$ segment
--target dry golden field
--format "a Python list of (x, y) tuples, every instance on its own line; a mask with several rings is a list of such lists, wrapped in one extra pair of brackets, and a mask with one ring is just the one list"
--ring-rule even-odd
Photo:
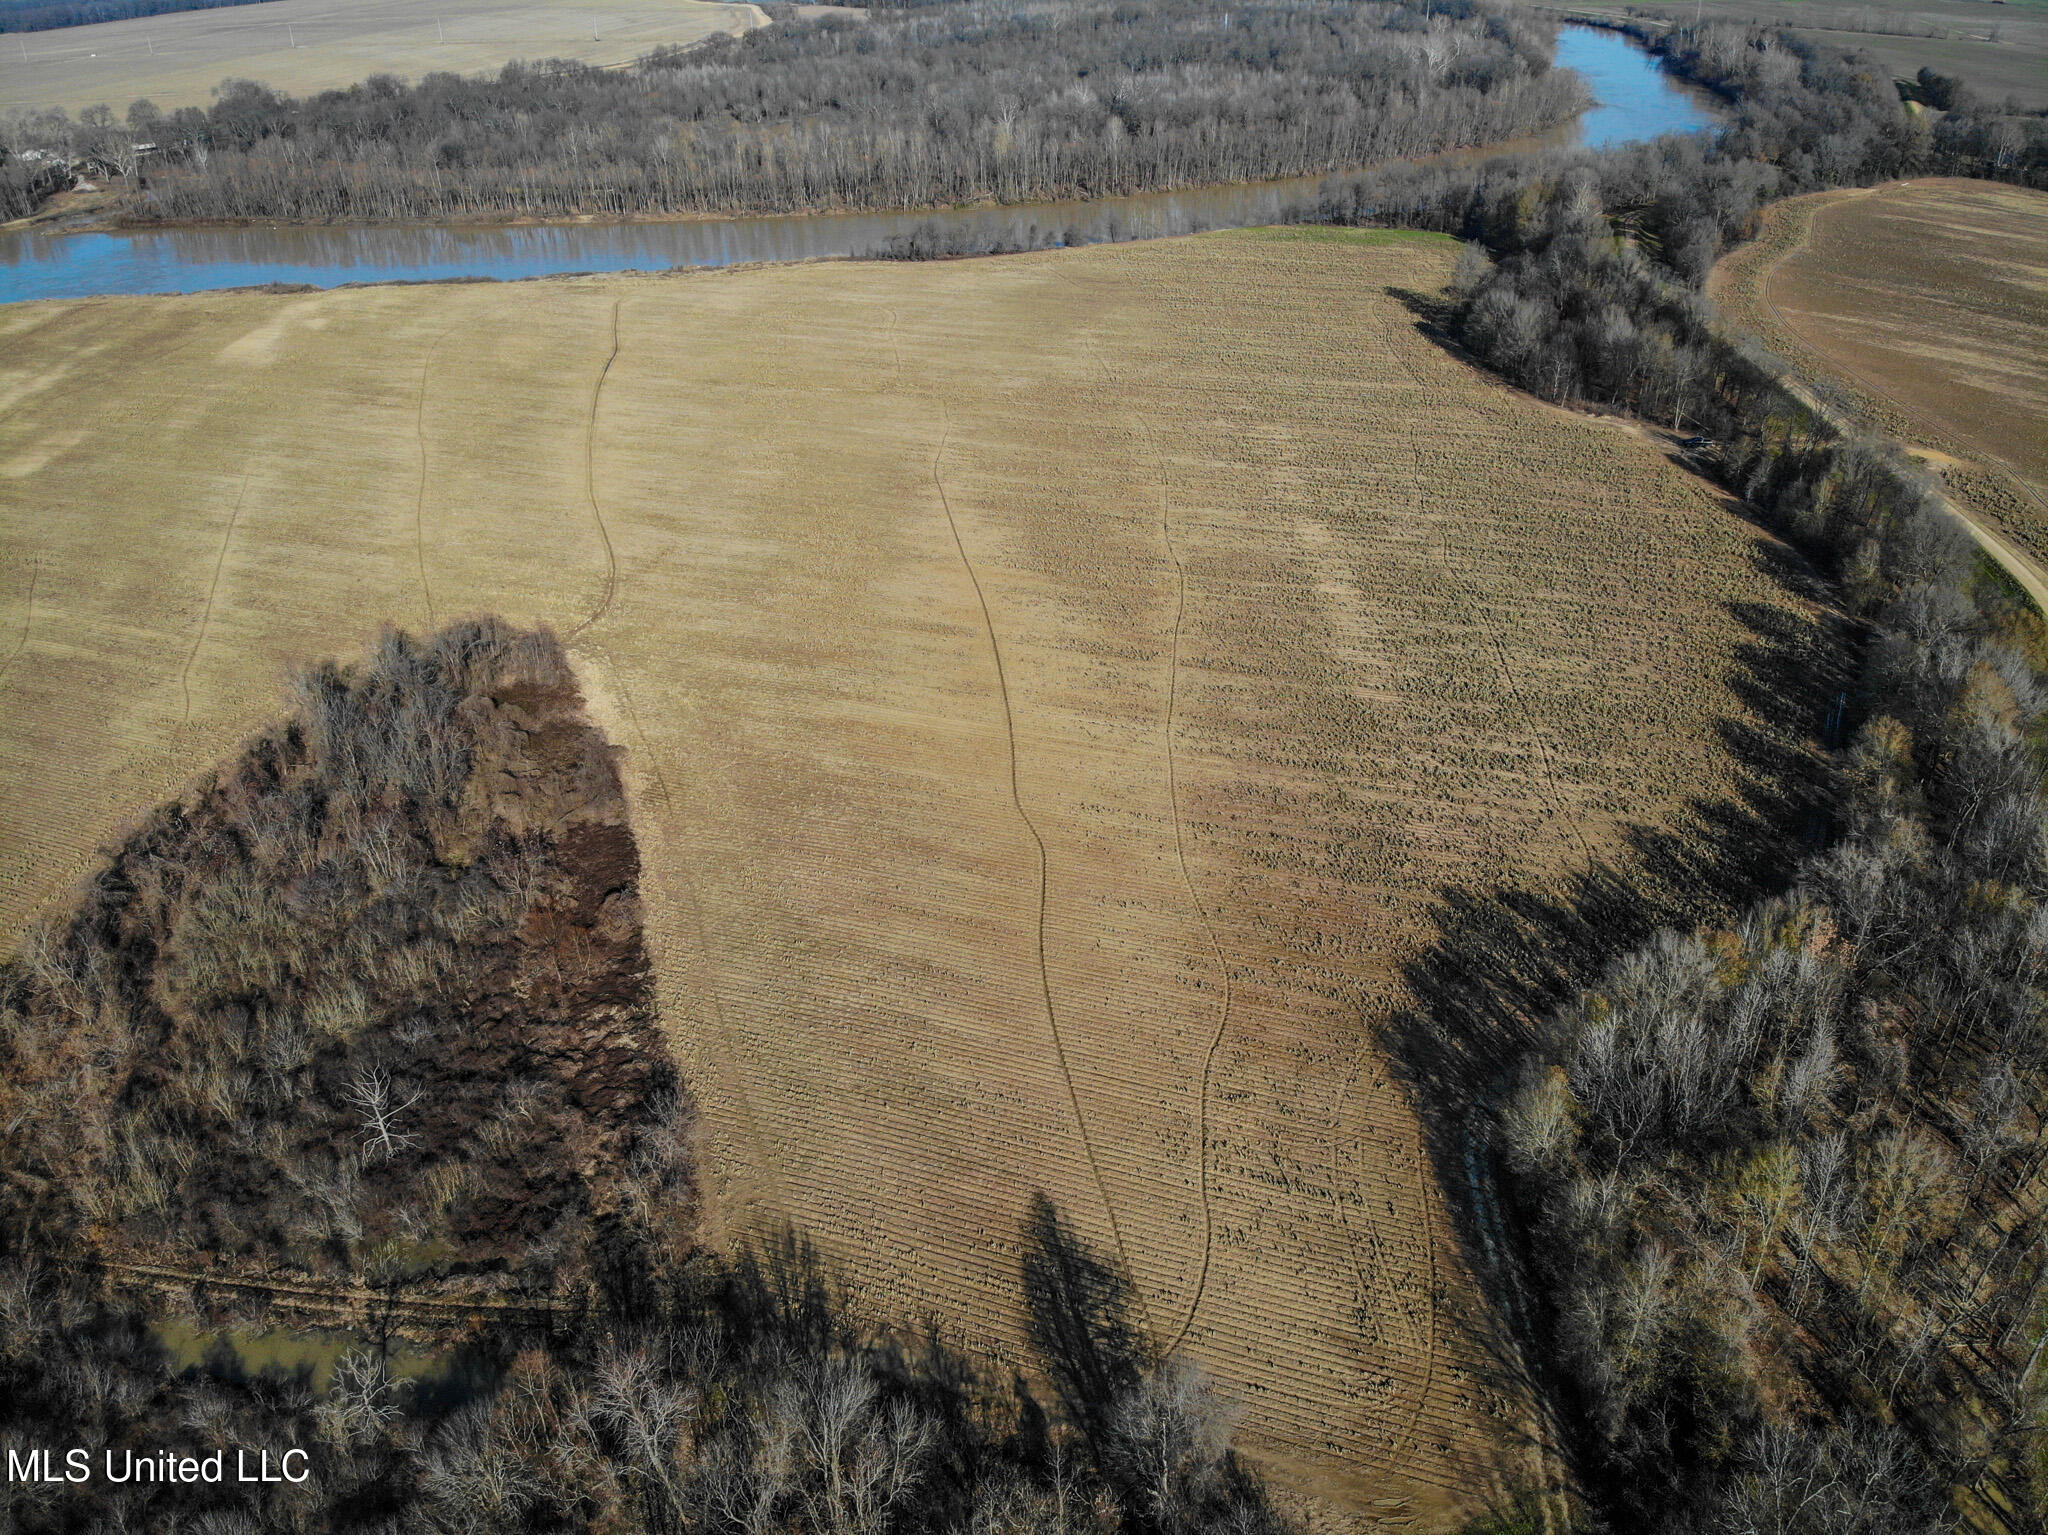
[(1760, 630), (1807, 619), (1762, 567), (1763, 538), (1639, 436), (1520, 397), (1435, 348), (1399, 295), (1441, 290), (1455, 247), (1429, 238), (1241, 233), (929, 266), (846, 264), (548, 282), (40, 303), (0, 314), (0, 935), (76, 878), (107, 831), (273, 714), (286, 661), (356, 647), (380, 619), (415, 626), (482, 609), (559, 628), (626, 763), (665, 1017), (702, 1107), (713, 1218), (727, 1238), (787, 1217), (816, 1236), (866, 1304), (1021, 1364), (1020, 1220), (1037, 1189), (1135, 1276), (1143, 1327), (1203, 1360), (1245, 1407), (1241, 1440), (1283, 1480), (1365, 1520), (1438, 1528), (1529, 1459), (1469, 1328), (1484, 1322), (1408, 1089), (1375, 1040), (1433, 942), (1440, 894), (1556, 887), (1594, 856), (1628, 870), (1634, 831), (1684, 830), (1698, 804), (1733, 800), (1743, 774), (1723, 743), (1754, 728), (1741, 679)]
[(215, 89), (227, 78), (252, 79), (293, 95), (347, 86), (384, 71), (415, 81), (436, 70), (465, 74), (495, 70), (510, 61), (564, 58), (602, 65), (624, 64), (660, 46), (692, 44), (714, 34), (742, 32), (767, 20), (756, 5), (713, 0), (478, 0), (271, 0), (264, 2), (0, 37), (0, 112), (60, 108), (73, 112), (97, 103), (123, 114), (130, 102), (145, 97), (164, 109), (210, 105)]
[(2048, 556), (2048, 224), (2048, 193), (1957, 177), (1924, 179), (1790, 199), (1769, 209), (1763, 234), (1719, 263), (1708, 290), (1739, 325), (1758, 334), (1827, 400), (1907, 443), (1939, 469), (1959, 500), (2041, 561)]

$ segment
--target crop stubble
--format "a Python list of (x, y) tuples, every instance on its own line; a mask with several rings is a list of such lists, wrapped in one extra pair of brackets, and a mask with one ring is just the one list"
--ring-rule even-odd
[(1429, 345), (1390, 290), (1440, 288), (1448, 247), (1235, 235), (911, 268), (842, 264), (662, 278), (45, 304), (0, 311), (0, 631), (21, 653), (0, 677), (0, 930), (12, 935), (109, 830), (272, 714), (283, 661), (355, 646), (369, 624), (490, 609), (570, 633), (594, 706), (626, 753), (665, 1015), (703, 1109), (713, 1210), (727, 1236), (787, 1217), (821, 1241), (866, 1303), (1022, 1363), (1019, 1218), (1042, 1189), (1092, 1245), (1126, 1259), (1154, 1342), (1183, 1341), (1245, 1405), (1244, 1439), (1288, 1480), (1361, 1508), (1392, 1495), (1447, 1514), (1509, 1458), (1490, 1425), (1521, 1410), (1497, 1397), (1457, 1319), (1474, 1303), (1407, 1096), (1372, 1039), (1429, 943), (1438, 892), (1549, 882), (1735, 786), (1717, 729), (1746, 713), (1731, 687), (1742, 605), (1786, 601), (1751, 559), (1756, 535), (1638, 439), (1504, 390)]
[(1759, 335), (1828, 400), (1925, 454), (1958, 498), (2040, 559), (2048, 558), (2048, 272), (2048, 192), (1955, 177), (1923, 179), (1810, 195), (1772, 206), (1758, 239), (1721, 261), (1709, 290), (1741, 326)]
[(133, 100), (147, 98), (163, 109), (210, 105), (218, 86), (228, 78), (251, 79), (295, 96), (349, 86), (382, 72), (416, 81), (437, 70), (465, 74), (492, 71), (513, 60), (571, 59), (606, 67), (627, 63), (658, 47), (694, 44), (716, 34), (739, 34), (766, 22), (765, 12), (744, 0), (441, 0), (430, 6), (410, 0), (269, 0), (266, 4), (183, 12), (0, 37), (0, 112), (109, 105), (119, 116)]

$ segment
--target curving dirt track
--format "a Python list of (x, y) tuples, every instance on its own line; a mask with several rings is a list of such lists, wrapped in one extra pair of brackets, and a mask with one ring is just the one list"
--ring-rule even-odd
[(80, 872), (101, 836), (272, 715), (283, 662), (356, 646), (372, 624), (489, 609), (570, 632), (593, 706), (626, 753), (665, 1015), (700, 1101), (716, 1231), (725, 1238), (789, 1217), (818, 1237), (866, 1304), (1024, 1365), (1019, 1222), (1039, 1189), (1104, 1253), (1125, 1253), (1153, 1341), (1201, 1358), (1244, 1404), (1243, 1442), (1344, 1527), (1386, 1517), (1442, 1528), (1527, 1457), (1464, 1325), (1479, 1306), (1407, 1092), (1373, 1040), (1434, 936), (1438, 893), (1558, 882), (1593, 856), (1627, 867), (1632, 829), (1675, 828), (1740, 785), (1723, 733), (1756, 727), (1737, 684), (1761, 612), (1791, 605), (1757, 563), (1759, 536), (1639, 437), (1528, 401), (1423, 339), (1401, 295), (1439, 291), (1454, 253), (1445, 242), (1233, 232), (1178, 241), (916, 267), (854, 264), (548, 283), (124, 300), (0, 309), (0, 584), (0, 630), (22, 653), (0, 680), (0, 935)]
[(1725, 257), (1710, 279), (1709, 292), (1741, 327), (1760, 336), (1833, 411), (1901, 440), (1937, 470), (1966, 515), (2022, 547), (2038, 567), (2048, 559), (2048, 284), (2048, 192), (1955, 177), (1922, 179), (1792, 198), (1768, 209), (1760, 238)]

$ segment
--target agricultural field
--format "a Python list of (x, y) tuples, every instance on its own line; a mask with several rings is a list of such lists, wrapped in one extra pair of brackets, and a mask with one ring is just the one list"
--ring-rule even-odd
[(1705, 896), (1684, 871), (1741, 836), (1801, 721), (1772, 678), (1803, 669), (1823, 618), (1786, 584), (1795, 560), (1634, 430), (1542, 406), (1457, 361), (1422, 334), (1415, 311), (1448, 281), (1456, 246), (1427, 236), (1247, 232), (920, 266), (850, 263), (531, 283), (111, 299), (0, 308), (0, 943), (81, 874), (107, 834), (275, 714), (283, 665), (360, 646), (380, 619), (418, 628), (486, 609), (563, 634), (594, 711), (623, 751), (662, 1013), (701, 1109), (713, 1237), (735, 1241), (788, 1219), (818, 1239), (863, 1305), (1029, 1369), (1018, 1290), (1024, 1214), (1041, 1190), (1100, 1254), (1128, 1268), (1143, 1333), (1200, 1359), (1244, 1409), (1238, 1440), (1284, 1487), (1319, 1500), (1333, 1527), (1444, 1528), (1530, 1464), (1526, 1404), (1505, 1379), (1479, 1269), (1492, 1229), (1454, 1226), (1482, 1164), (1458, 1125), (1424, 1117), (1389, 1037), (1434, 1005), (1423, 976), (1502, 960), (1458, 948), (1513, 891), (1565, 903), (1595, 870)]
[(295, 96), (348, 86), (383, 72), (414, 80), (439, 70), (465, 74), (494, 70), (513, 60), (571, 59), (604, 66), (623, 65), (660, 46), (683, 45), (765, 24), (767, 17), (756, 5), (718, 0), (570, 0), (566, 3), (535, 3), (531, 0), (438, 0), (430, 6), (399, 0), (274, 0), (264, 4), (170, 14), (0, 38), (0, 112), (109, 105), (119, 115), (136, 99), (150, 99), (162, 110), (209, 105), (224, 78), (251, 79)]
[(1773, 205), (1760, 238), (1722, 260), (1709, 289), (1737, 323), (1762, 337), (1821, 397), (1899, 439), (1939, 470), (1961, 504), (2043, 563), (2048, 557), (2048, 296), (2048, 193), (1953, 177), (1817, 194)]
[(1923, 67), (1961, 78), (1986, 101), (1998, 104), (2013, 96), (2028, 110), (2048, 109), (2048, 0), (1878, 0), (1874, 3), (1845, 4), (1824, 0), (1579, 0), (1554, 7), (1567, 13), (1620, 21), (1638, 17), (1689, 23), (1696, 19), (1787, 27), (1812, 40), (1837, 49), (1866, 51), (1896, 78), (1912, 78)]

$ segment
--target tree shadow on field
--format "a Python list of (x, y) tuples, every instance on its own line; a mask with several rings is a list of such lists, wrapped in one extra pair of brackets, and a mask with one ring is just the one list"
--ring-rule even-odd
[(1046, 1371), (1061, 1410), (1099, 1455), (1115, 1406), (1153, 1363), (1144, 1335), (1133, 1319), (1133, 1291), (1127, 1275), (1092, 1252), (1074, 1233), (1051, 1200), (1041, 1190), (1033, 1194), (1022, 1223), (1023, 1252), (1021, 1277), (1028, 1335)]
[[(1456, 341), (1453, 325), (1458, 303), (1446, 293), (1428, 294), (1398, 286), (1389, 286), (1385, 292), (1418, 319), (1416, 329), (1428, 339), (1462, 361), (1475, 361)], [(1498, 377), (1489, 372), (1488, 377)]]
[(1436, 940), (1404, 973), (1412, 1003), (1389, 1017), (1379, 1040), (1422, 1120), (1432, 1167), (1483, 1301), (1479, 1317), (1462, 1319), (1495, 1386), (1539, 1405), (1568, 1458), (1580, 1460), (1568, 1425), (1588, 1421), (1572, 1398), (1554, 1344), (1559, 1330), (1524, 1268), (1526, 1220), (1492, 1155), (1494, 1116), (1525, 1070), (1546, 1059), (1547, 1019), (1661, 927), (1684, 930), (1731, 921), (1749, 904), (1787, 889), (1799, 859), (1825, 843), (1836, 789), (1827, 749), (1847, 738), (1843, 707), (1858, 639), (1826, 583), (1802, 557), (1778, 540), (1760, 534), (1750, 545), (1753, 568), (1770, 578), (1778, 600), (1729, 602), (1724, 608), (1743, 628), (1723, 680), (1735, 705), (1714, 727), (1735, 782), (1725, 795), (1696, 798), (1661, 824), (1628, 826), (1620, 850), (1547, 884), (1442, 887), (1432, 916)]
[(842, 1300), (843, 1287), (812, 1240), (793, 1225), (786, 1222), (742, 1249), (724, 1278), (717, 1308), (743, 1336), (775, 1336), (801, 1349), (820, 1355), (852, 1348), (861, 1340)]

